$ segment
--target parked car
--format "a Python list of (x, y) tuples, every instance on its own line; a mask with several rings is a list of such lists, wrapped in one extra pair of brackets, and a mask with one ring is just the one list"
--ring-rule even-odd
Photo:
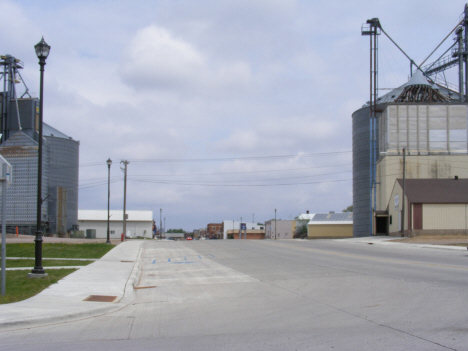
[(193, 240), (193, 238), (191, 237), (187, 237), (186, 240)]
[(176, 240), (172, 237), (166, 237), (165, 240), (170, 240), (174, 241)]

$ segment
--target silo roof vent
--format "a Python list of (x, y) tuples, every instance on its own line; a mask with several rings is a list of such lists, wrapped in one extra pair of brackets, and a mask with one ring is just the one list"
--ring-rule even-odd
[(421, 71), (417, 71), (406, 84), (402, 86), (403, 90), (401, 94), (396, 98), (394, 102), (401, 103), (413, 102), (414, 103), (423, 103), (446, 102), (450, 100), (438, 91), (433, 88), (432, 84), (430, 84), (424, 76)]

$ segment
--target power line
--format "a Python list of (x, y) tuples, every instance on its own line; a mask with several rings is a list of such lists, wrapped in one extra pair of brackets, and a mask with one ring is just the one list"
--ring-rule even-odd
[(168, 162), (172, 162), (176, 163), (181, 162), (218, 162), (225, 161), (248, 160), (276, 159), (307, 157), (327, 156), (334, 155), (351, 153), (353, 151), (340, 151), (336, 152), (319, 153), (311, 154), (306, 154), (284, 155), (262, 156), (240, 157), (214, 158), (175, 159), (133, 159), (128, 161), (135, 162), (159, 163)]

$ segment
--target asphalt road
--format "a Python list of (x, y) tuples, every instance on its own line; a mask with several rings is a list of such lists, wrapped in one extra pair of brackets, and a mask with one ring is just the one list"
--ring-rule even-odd
[(172, 242), (150, 241), (144, 243), (142, 271), (135, 301), (116, 312), (79, 321), (0, 333), (0, 345), (2, 350), (190, 350), (468, 350), (468, 320), (466, 308), (468, 279), (468, 252), (461, 251), (416, 248), (400, 245), (367, 244), (350, 241), (271, 241), (207, 240), (188, 242)]

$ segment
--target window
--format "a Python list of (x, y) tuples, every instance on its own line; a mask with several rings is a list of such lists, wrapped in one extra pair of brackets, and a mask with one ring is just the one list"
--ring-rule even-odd
[(115, 234), (115, 232), (116, 231), (112, 230), (111, 229), (110, 234)]

